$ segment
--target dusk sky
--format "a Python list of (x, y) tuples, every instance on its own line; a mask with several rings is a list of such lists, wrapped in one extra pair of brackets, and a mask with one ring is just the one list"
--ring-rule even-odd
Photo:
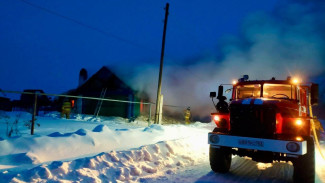
[[(316, 82), (320, 84), (320, 97), (323, 104), (325, 100), (325, 18), (325, 0), (284, 0), (278, 1), (234, 0), (176, 1), (170, 1), (170, 11), (168, 19), (162, 88), (164, 104), (182, 106), (191, 106), (192, 115), (206, 116), (215, 110), (209, 97), (209, 92), (217, 90), (218, 85), (229, 83), (247, 73), (251, 80), (269, 79), (275, 77), (283, 81), (288, 76), (297, 77), (304, 82)], [(152, 103), (156, 100), (164, 16), (166, 1), (150, 0), (127, 1), (115, 0), (88, 1), (66, 0), (0, 0), (0, 79), (0, 89), (5, 90), (21, 91), (25, 89), (42, 89), (47, 93), (59, 94), (77, 88), (80, 68), (87, 68), (89, 77), (102, 67), (107, 66), (134, 90), (147, 92)]]
[[(78, 75), (81, 68), (86, 68), (93, 72), (105, 65), (113, 67), (125, 68), (125, 72), (132, 72), (132, 67), (147, 64), (159, 66), (164, 14), (164, 9), (166, 2), (170, 2), (170, 11), (168, 20), (166, 44), (165, 61), (166, 66), (176, 63), (186, 64), (199, 58), (217, 57), (219, 52), (219, 46), (225, 36), (239, 34), (244, 19), (249, 15), (260, 12), (270, 12), (275, 8), (276, 0), (261, 1), (251, 0), (209, 0), (199, 1), (189, 0), (185, 1), (141, 0), (134, 1), (106, 0), (90, 1), (68, 0), (0, 0), (0, 59), (1, 63), (0, 72), (0, 89), (5, 90), (41, 89), (49, 93), (60, 93), (76, 87), (78, 82)], [(158, 80), (158, 72), (155, 79)]]

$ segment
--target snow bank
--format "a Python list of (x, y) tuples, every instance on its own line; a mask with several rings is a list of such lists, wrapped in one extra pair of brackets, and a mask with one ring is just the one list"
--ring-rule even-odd
[[(147, 126), (147, 122), (141, 121), (130, 123), (124, 118), (95, 118), (91, 116), (77, 115), (68, 120), (58, 118), (58, 113), (51, 113), (46, 116), (38, 117), (37, 121), (41, 126), (35, 129), (35, 135), (31, 136), (28, 129), (20, 123), (18, 127), (21, 133), (13, 139), (0, 135), (0, 182), (110, 182), (179, 182), (182, 175), (185, 182), (213, 182), (217, 180), (221, 182), (260, 182), (272, 182), (275, 177), (276, 181), (291, 180), (292, 174), (292, 166), (284, 163), (262, 164), (238, 157), (233, 158), (233, 163), (229, 174), (216, 174), (211, 171), (208, 160), (208, 154), (207, 133), (213, 129), (215, 125), (211, 123), (206, 124), (196, 123), (189, 125), (155, 125)], [(316, 150), (316, 182), (325, 182), (325, 162)], [(28, 113), (20, 116), (22, 121), (30, 119)], [(323, 151), (325, 150), (325, 137), (323, 133), (321, 144)], [(16, 118), (16, 114), (10, 114), (11, 120)], [(0, 129), (4, 129), (3, 123), (0, 123)], [(196, 175), (192, 172), (201, 172)]]
[[(29, 130), (20, 122), (17, 127), (21, 133), (17, 136), (13, 138), (3, 137), (0, 141), (0, 168), (2, 171), (0, 182), (5, 182), (9, 180), (8, 177), (13, 177), (12, 180), (23, 180), (28, 182), (40, 179), (49, 179), (52, 175), (53, 179), (67, 179), (52, 172), (53, 166), (59, 164), (69, 164), (92, 161), (98, 157), (103, 155), (103, 152), (111, 152), (109, 156), (114, 157), (111, 153), (116, 153), (116, 158), (111, 159), (115, 168), (111, 167), (112, 171), (116, 169), (122, 169), (116, 163), (124, 156), (128, 155), (133, 157), (133, 161), (141, 163), (133, 165), (130, 161), (130, 171), (138, 172), (138, 168), (142, 172), (162, 172), (158, 165), (160, 161), (165, 161), (165, 153), (170, 160), (170, 164), (178, 164), (174, 166), (180, 167), (188, 163), (171, 159), (171, 157), (177, 158), (178, 156), (189, 159), (186, 155), (188, 152), (180, 142), (192, 139), (191, 144), (185, 142), (186, 148), (191, 148), (196, 142), (207, 147), (206, 138), (206, 133), (212, 129), (215, 124), (208, 124), (196, 123), (188, 126), (180, 125), (152, 125), (146, 128), (148, 122), (138, 121), (130, 123), (125, 119), (121, 118), (99, 118), (95, 119), (91, 116), (81, 115), (74, 115), (70, 120), (58, 118), (59, 113), (53, 113), (37, 118), (37, 122), (40, 123), (40, 127), (36, 128), (33, 136), (29, 135)], [(32, 117), (28, 114), (19, 115), (19, 120), (25, 121)], [(9, 113), (10, 120), (16, 119), (17, 114)], [(204, 137), (194, 139), (192, 138), (200, 135)], [(139, 157), (131, 154), (137, 152)], [(81, 168), (79, 173), (85, 173)], [(129, 150), (133, 148), (138, 148), (138, 150)], [(157, 155), (164, 155), (158, 159)], [(141, 161), (145, 158), (145, 164)], [(168, 172), (173, 173), (172, 168)], [(19, 173), (23, 170), (26, 173)], [(179, 147), (175, 148), (176, 143)], [(97, 156), (94, 155), (102, 153), (102, 154)], [(128, 171), (122, 168), (124, 172)], [(27, 176), (32, 173), (31, 177)]]
[(182, 168), (193, 165), (207, 158), (207, 145), (201, 142), (201, 140), (205, 139), (207, 135), (197, 135), (190, 138), (168, 141), (164, 141), (149, 145), (142, 146), (134, 149), (123, 151), (112, 151), (108, 153), (101, 153), (95, 156), (77, 159), (72, 161), (55, 161), (49, 164), (43, 164), (32, 169), (15, 174), (7, 171), (2, 173), (0, 176), (0, 180), (10, 180), (10, 182), (47, 182), (51, 181), (60, 182), (106, 182), (113, 181), (120, 182), (133, 181), (146, 182), (157, 176), (162, 177), (166, 175), (174, 174), (176, 170)]
[[(51, 113), (46, 116), (38, 117), (37, 121), (41, 125), (35, 129), (35, 135), (29, 135), (29, 130), (20, 122), (18, 128), (21, 133), (14, 138), (5, 137), (0, 139), (0, 170), (10, 166), (19, 167), (29, 165), (35, 165), (46, 162), (63, 160), (67, 160), (89, 156), (104, 152), (125, 150), (139, 147), (143, 145), (154, 144), (160, 141), (164, 141), (190, 137), (196, 134), (205, 134), (212, 129), (199, 127), (201, 123), (195, 124), (197, 128), (181, 125), (168, 125), (164, 126), (158, 125), (152, 125), (148, 127), (143, 127), (148, 122), (137, 122), (129, 123), (126, 119), (114, 117), (99, 118), (94, 120), (93, 116), (81, 115), (75, 115), (69, 120), (58, 118), (59, 113)], [(7, 113), (11, 120), (15, 119), (18, 114), (19, 120), (26, 121), (30, 119), (30, 114), (26, 113)], [(201, 124), (205, 126), (214, 124)]]
[[(51, 161), (64, 160), (72, 158), (88, 156), (113, 150), (124, 150), (137, 147), (148, 144), (153, 144), (163, 140), (168, 140), (186, 138), (196, 134), (202, 133), (202, 129), (194, 129), (189, 127), (185, 127), (180, 125), (168, 126), (153, 125), (145, 128), (129, 129), (125, 128), (117, 129), (111, 129), (105, 125), (97, 125), (94, 129), (90, 130), (84, 129), (82, 128), (74, 132), (64, 133), (58, 132), (54, 132), (44, 136), (21, 137), (12, 139), (7, 139), (0, 141), (0, 157), (3, 157), (2, 159), (10, 159), (10, 157), (15, 157), (20, 156), (20, 159), (32, 159), (30, 160), (19, 161), (17, 162), (12, 160), (10, 165), (35, 164)], [(7, 162), (2, 161), (0, 158), (0, 164), (6, 164)], [(27, 152), (31, 155), (26, 156)], [(204, 133), (207, 134), (207, 129)]]

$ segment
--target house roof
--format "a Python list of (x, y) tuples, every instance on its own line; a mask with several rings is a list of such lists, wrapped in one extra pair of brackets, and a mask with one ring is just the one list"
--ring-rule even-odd
[(109, 69), (105, 66), (104, 66), (93, 75), (84, 83), (75, 90), (76, 93), (92, 92), (96, 92), (100, 91), (105, 88), (107, 88), (107, 92), (105, 93), (113, 93), (126, 94), (133, 93), (133, 90), (119, 78)]

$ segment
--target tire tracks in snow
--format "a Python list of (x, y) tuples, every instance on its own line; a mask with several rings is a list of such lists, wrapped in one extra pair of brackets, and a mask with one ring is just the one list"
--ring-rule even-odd
[(270, 164), (258, 163), (253, 161), (249, 159), (238, 157), (233, 157), (230, 172), (225, 174), (215, 173), (211, 170), (207, 157), (205, 161), (187, 168), (177, 171), (174, 175), (170, 175), (166, 177), (161, 177), (154, 180), (153, 182), (181, 182), (214, 183), (218, 182), (223, 183), (227, 183), (242, 182), (247, 183), (254, 182), (271, 183), (292, 182), (292, 177), (293, 169), (292, 165), (285, 163), (275, 163), (271, 166)]

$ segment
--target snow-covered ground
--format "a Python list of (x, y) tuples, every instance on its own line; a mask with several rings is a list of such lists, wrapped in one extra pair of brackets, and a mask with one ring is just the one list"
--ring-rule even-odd
[[(70, 120), (58, 118), (58, 113), (53, 113), (37, 118), (37, 123), (41, 124), (35, 128), (35, 135), (31, 136), (30, 131), (23, 123), (31, 119), (31, 115), (27, 113), (19, 113), (7, 113), (9, 118), (0, 118), (0, 182), (134, 182), (266, 182), (291, 182), (293, 166), (286, 163), (277, 163), (271, 164), (257, 163), (251, 160), (234, 156), (230, 172), (226, 174), (216, 174), (211, 171), (208, 160), (208, 154), (207, 133), (215, 127), (213, 123), (194, 123), (190, 125), (152, 125), (148, 127), (148, 123), (140, 120), (131, 123), (122, 118), (96, 118), (84, 115), (74, 115)], [(316, 150), (316, 160), (317, 182), (325, 182), (325, 162)], [(18, 118), (17, 130), (11, 138), (6, 137), (7, 126), (6, 121), (12, 122)], [(323, 140), (321, 147), (325, 151), (325, 144)]]

